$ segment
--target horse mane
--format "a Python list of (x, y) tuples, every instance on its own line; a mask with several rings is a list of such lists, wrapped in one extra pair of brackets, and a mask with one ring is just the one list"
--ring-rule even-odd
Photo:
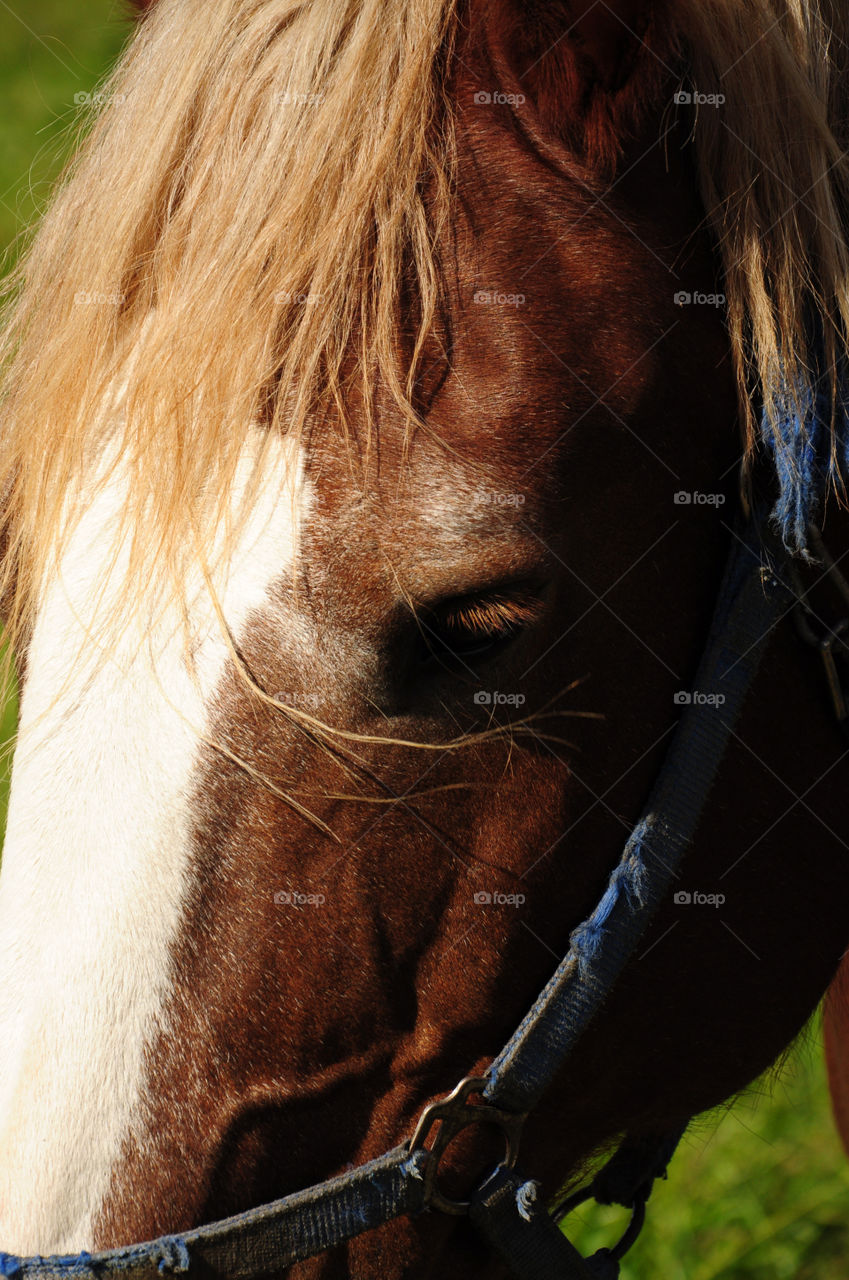
[[(319, 406), (343, 412), (351, 387), (383, 385), (411, 418), (413, 374), (440, 300), (437, 244), (450, 216), (454, 163), (450, 70), (461, 14), (458, 0), (158, 0), (102, 91), (103, 106), (12, 280), (0, 345), (1, 591), (11, 643), (23, 638), (108, 443), (129, 471), (125, 532), (130, 544), (126, 598), (156, 571), (174, 584), (223, 518), (248, 428), (259, 419), (280, 431), (300, 431)], [(758, 377), (768, 400), (789, 371), (806, 365), (804, 298), (813, 298), (824, 320), (831, 355), (849, 330), (849, 264), (844, 236), (848, 166), (840, 147), (849, 87), (841, 70), (847, 21), (824, 0), (670, 0), (669, 19), (697, 91), (724, 94), (724, 106), (697, 112), (692, 135), (704, 200), (720, 246), (748, 452), (756, 443), (748, 392)], [(415, 296), (417, 331), (405, 368), (399, 366), (398, 328), (402, 297)], [(248, 484), (243, 503), (248, 511), (256, 489)]]
[(771, 426), (791, 399), (803, 422), (805, 407), (802, 391), (816, 372), (816, 353), (809, 348), (814, 319), (818, 318), (824, 342), (824, 367), (836, 381), (835, 363), (849, 336), (849, 254), (846, 239), (849, 222), (849, 165), (846, 154), (849, 119), (849, 19), (840, 0), (685, 0), (681, 14), (694, 91), (723, 96), (722, 108), (703, 107), (694, 126), (695, 154), (703, 202), (716, 234), (724, 270), (727, 317), (737, 376), (746, 455), (751, 460), (759, 437), (751, 393), (758, 388)]
[[(451, 146), (443, 97), (455, 12), (453, 0), (220, 0), (164, 0), (151, 8), (100, 96), (105, 105), (64, 179), (14, 280), (15, 293), (0, 344), (3, 371), (0, 462), (7, 629), (25, 634), (40, 592), (57, 563), (107, 439), (119, 441), (113, 455), (129, 474), (127, 600), (157, 570), (178, 585), (188, 559), (210, 544), (209, 532), (231, 518), (226, 505), (247, 432), (260, 417), (281, 430), (299, 430), (318, 400), (344, 406), (345, 361), (369, 372), (379, 368), (397, 400), (410, 401), (397, 373), (396, 317), (404, 273), (416, 279), (422, 333), (428, 331), (437, 301), (434, 242), (447, 212)], [(261, 479), (262, 458), (241, 505), (249, 512)], [(421, 174), (430, 174), (426, 203)]]

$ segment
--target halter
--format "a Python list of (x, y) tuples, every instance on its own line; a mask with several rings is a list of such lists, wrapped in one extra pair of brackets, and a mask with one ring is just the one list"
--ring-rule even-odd
[[(424, 1109), (411, 1139), (362, 1166), (300, 1192), (215, 1223), (147, 1243), (93, 1254), (26, 1258), (0, 1253), (0, 1274), (18, 1280), (159, 1280), (163, 1275), (211, 1276), (261, 1280), (402, 1215), (429, 1211), (468, 1216), (484, 1240), (518, 1280), (616, 1280), (620, 1259), (639, 1233), (654, 1180), (663, 1175), (690, 1116), (673, 1132), (625, 1140), (589, 1186), (547, 1210), (540, 1185), (516, 1170), (522, 1123), (550, 1085), (605, 999), (675, 881), (682, 858), (692, 842), (727, 745), (764, 650), (780, 619), (794, 609), (809, 630), (812, 612), (785, 544), (770, 532), (768, 520), (751, 517), (732, 532), (732, 544), (690, 701), (684, 708), (651, 796), (593, 913), (571, 933), (568, 952), (515, 1033), (484, 1076), (463, 1079), (449, 1095)], [(439, 1163), (446, 1148), (460, 1130), (479, 1124), (498, 1127), (504, 1138), (504, 1158), (464, 1202), (447, 1197), (439, 1185)], [(632, 1220), (618, 1244), (584, 1259), (554, 1221), (588, 1198), (632, 1209)], [(849, 687), (834, 663), (836, 639), (828, 639), (825, 668), (836, 709), (849, 703)], [(829, 557), (824, 568), (842, 593), (844, 583)], [(849, 622), (825, 630), (841, 641)]]

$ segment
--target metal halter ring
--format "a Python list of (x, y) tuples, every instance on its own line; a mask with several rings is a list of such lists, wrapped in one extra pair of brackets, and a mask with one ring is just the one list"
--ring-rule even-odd
[[(475, 1124), (491, 1124), (501, 1129), (505, 1138), (506, 1148), (503, 1165), (512, 1169), (516, 1162), (521, 1132), (527, 1113), (512, 1113), (485, 1102), (470, 1105), (467, 1101), (472, 1094), (481, 1094), (490, 1082), (486, 1078), (466, 1077), (444, 1098), (428, 1105), (422, 1112), (410, 1145), (410, 1151), (422, 1150), (426, 1152), (427, 1160), (424, 1168), (425, 1204), (449, 1214), (460, 1216), (468, 1213), (471, 1202), (452, 1199), (442, 1194), (436, 1182), (440, 1159), (455, 1136), (464, 1129)], [(432, 1128), (438, 1123), (439, 1127), (431, 1147), (427, 1149), (425, 1142)]]
[[(602, 1256), (618, 1262), (635, 1242), (643, 1227), (646, 1215), (646, 1203), (650, 1189), (650, 1183), (643, 1193), (636, 1196), (632, 1205), (621, 1206), (631, 1211), (631, 1217), (620, 1238), (614, 1246), (602, 1249), (594, 1257)], [(590, 1184), (570, 1195), (553, 1208), (552, 1216), (558, 1227), (562, 1227), (563, 1220), (578, 1206), (595, 1197), (594, 1184)], [(598, 1202), (607, 1204), (607, 1200)]]

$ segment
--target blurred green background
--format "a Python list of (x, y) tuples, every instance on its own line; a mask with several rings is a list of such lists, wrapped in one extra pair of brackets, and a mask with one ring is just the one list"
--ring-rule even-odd
[(0, 5), (0, 91), (2, 106), (0, 133), (0, 246), (15, 246), (48, 197), (51, 184), (73, 140), (74, 127), (85, 117), (85, 109), (75, 103), (75, 94), (90, 93), (118, 55), (131, 27), (127, 20), (129, 5), (116, 0), (88, 0), (84, 4), (67, 0), (1, 0)]
[[(671, 1164), (669, 1181), (657, 1186), (643, 1235), (623, 1268), (623, 1280), (849, 1280), (849, 1166), (833, 1129), (825, 1081), (818, 1016), (777, 1075), (761, 1081), (743, 1100), (695, 1125)], [(75, 105), (75, 94), (92, 92), (119, 53), (128, 34), (127, 6), (114, 0), (13, 0), (0, 0), (0, 242), (6, 270), (40, 210), (85, 118), (85, 110)], [(585, 1252), (611, 1242), (611, 1228), (623, 1219), (610, 1210), (581, 1210), (569, 1220), (568, 1233)], [(8, 701), (0, 731), (7, 740), (14, 724), (14, 700)], [(0, 821), (5, 811), (5, 784), (0, 780)]]
[[(129, 5), (117, 0), (91, 0), (77, 5), (70, 0), (0, 0), (0, 255), (0, 272), (8, 271), (21, 250), (28, 234), (49, 196), (50, 190), (87, 118), (87, 107), (74, 100), (76, 95), (90, 93), (116, 59), (130, 31)], [(10, 761), (9, 740), (14, 730), (17, 711), (14, 689), (5, 689), (0, 712), (0, 742), (8, 744), (0, 754), (0, 840), (5, 827)]]

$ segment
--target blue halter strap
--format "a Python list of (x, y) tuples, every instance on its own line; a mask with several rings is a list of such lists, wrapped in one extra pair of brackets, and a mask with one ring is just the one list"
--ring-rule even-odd
[(769, 549), (751, 526), (735, 534), (706, 647), (694, 683), (699, 696), (686, 706), (646, 809), (630, 837), (605, 892), (591, 916), (572, 932), (569, 951), (513, 1038), (492, 1065), (485, 1097), (512, 1110), (528, 1111), (535, 1106), (579, 1038), (645, 932), (647, 923), (674, 883), (682, 857), (691, 844), (735, 722), (775, 622), (791, 603), (793, 589), (780, 576), (784, 555), (776, 542)]

